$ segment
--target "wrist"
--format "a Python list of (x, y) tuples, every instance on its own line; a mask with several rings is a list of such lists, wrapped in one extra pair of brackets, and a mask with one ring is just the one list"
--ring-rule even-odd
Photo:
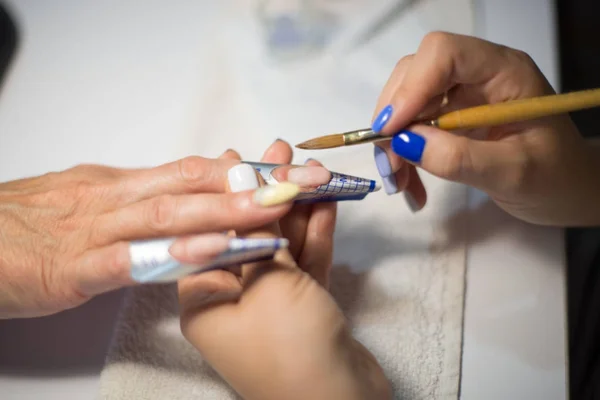
[[(337, 399), (352, 400), (387, 400), (393, 398), (391, 386), (382, 369), (374, 357), (364, 346), (354, 339), (345, 326), (342, 331), (338, 332), (331, 339), (327, 345), (313, 347), (311, 351), (315, 356), (303, 357), (296, 357), (294, 363), (283, 366), (268, 374), (270, 383), (261, 384), (262, 391), (252, 391), (253, 395), (247, 396), (248, 400), (261, 399), (275, 399), (302, 400), (306, 399), (321, 400)], [(268, 388), (268, 395), (264, 390), (266, 384)]]
[(317, 400), (324, 399), (367, 400), (387, 400), (393, 398), (391, 386), (382, 369), (373, 355), (359, 342), (353, 338), (348, 328), (344, 328), (335, 338), (328, 352), (328, 361), (317, 366), (307, 366), (304, 371), (306, 377), (304, 386), (305, 390), (296, 392), (298, 399), (313, 399)]

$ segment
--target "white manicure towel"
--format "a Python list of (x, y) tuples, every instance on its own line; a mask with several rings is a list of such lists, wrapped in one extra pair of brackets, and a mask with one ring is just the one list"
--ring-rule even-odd
[[(394, 386), (397, 397), (404, 399), (457, 399), (459, 386), (465, 265), (464, 220), (460, 213), (466, 204), (465, 188), (422, 174), (429, 193), (428, 206), (416, 215), (411, 214), (401, 195), (388, 197), (382, 192), (371, 194), (365, 201), (341, 204), (337, 231), (332, 291), (354, 326), (356, 335), (377, 357)], [(414, 51), (422, 37), (428, 30), (441, 29), (469, 34), (472, 28), (470, 0), (427, 0), (411, 5), (358, 48), (349, 40), (338, 39), (328, 53), (308, 60), (279, 64), (265, 60), (260, 40), (253, 38), (257, 30), (256, 19), (247, 7), (224, 7), (220, 18), (212, 18), (214, 32), (213, 49), (204, 49), (208, 62), (202, 65), (202, 80), (189, 85), (202, 88), (189, 116), (196, 126), (193, 140), (200, 155), (215, 156), (228, 147), (236, 147), (246, 160), (257, 160), (264, 149), (278, 136), (295, 143), (317, 135), (363, 127), (368, 123), (379, 92), (398, 58)], [(184, 340), (179, 330), (174, 286), (155, 286), (130, 289), (101, 380), (100, 399), (232, 399), (235, 395)], [(317, 157), (333, 170), (366, 177), (377, 177), (371, 145), (323, 152), (298, 152), (296, 161), (302, 162), (308, 156)]]

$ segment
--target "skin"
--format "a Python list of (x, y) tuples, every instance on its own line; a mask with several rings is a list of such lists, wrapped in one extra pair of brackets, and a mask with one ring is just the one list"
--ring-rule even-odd
[[(278, 223), (272, 223), (259, 229), (243, 232), (244, 237), (278, 237), (282, 235), (290, 240), (290, 248), (279, 252), (273, 261), (243, 265), (239, 275), (228, 271), (215, 271), (186, 278), (179, 283), (182, 332), (221, 376), (245, 399), (392, 399), (391, 390), (381, 368), (370, 352), (352, 337), (343, 314), (327, 290), (331, 262), (336, 209), (334, 202), (321, 204), (296, 206)], [(268, 149), (263, 158), (264, 162), (289, 163), (292, 157), (291, 149), (287, 143), (278, 141)], [(237, 153), (229, 152), (224, 157), (238, 158)], [(317, 161), (309, 161), (313, 165), (318, 165)]]
[(250, 229), (281, 218), (290, 210), (292, 204), (264, 207), (252, 203), (252, 192), (238, 193), (225, 193), (226, 172), (239, 161), (229, 159), (213, 160), (197, 157), (191, 157), (151, 169), (127, 170), (94, 165), (79, 166), (66, 171), (0, 184), (0, 318), (29, 317), (52, 314), (81, 304), (98, 294), (133, 284), (129, 274), (130, 267), (128, 245), (130, 240), (179, 235), (219, 232), (231, 229)]
[[(568, 116), (558, 116), (512, 125), (450, 133), (427, 126), (408, 126), (410, 130), (426, 138), (426, 145), (420, 164), (413, 165), (394, 154), (387, 143), (379, 144), (388, 154), (400, 189), (408, 190), (422, 207), (426, 201), (426, 192), (417, 171), (421, 168), (439, 177), (473, 186), (486, 192), (502, 208), (514, 216), (530, 223), (560, 226), (600, 225), (600, 183), (595, 175), (600, 163), (598, 146), (592, 146), (583, 139)], [(552, 94), (553, 90), (530, 57), (523, 52), (471, 37), (438, 32), (434, 32), (424, 38), (415, 54), (404, 57), (398, 63), (381, 93), (374, 115), (390, 103), (395, 110), (382, 133), (390, 135), (407, 127), (414, 119), (478, 105)], [(446, 93), (447, 104), (441, 105)]]

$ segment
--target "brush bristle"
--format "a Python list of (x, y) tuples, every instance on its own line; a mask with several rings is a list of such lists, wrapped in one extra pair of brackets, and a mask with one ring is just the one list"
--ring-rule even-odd
[(344, 145), (344, 134), (333, 134), (329, 135), (312, 139), (296, 145), (297, 148), (304, 149), (312, 149), (310, 150), (319, 149), (327, 149), (331, 148), (340, 147)]

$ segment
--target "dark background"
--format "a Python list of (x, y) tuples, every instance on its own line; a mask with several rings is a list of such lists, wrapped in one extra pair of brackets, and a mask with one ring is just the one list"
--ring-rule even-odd
[[(600, 399), (600, 228), (592, 229), (569, 229), (566, 234), (568, 298), (570, 395), (571, 399)], [(558, 12), (561, 82), (561, 91), (565, 92), (590, 88), (600, 88), (600, 0), (556, 0)], [(10, 61), (18, 45), (18, 30), (0, 3), (0, 86), (10, 65)], [(593, 109), (572, 114), (572, 117), (583, 135), (587, 137), (600, 136), (600, 109)]]
[[(600, 399), (600, 228), (592, 229), (569, 229), (566, 235), (568, 298), (570, 391), (571, 399)], [(561, 80), (562, 91), (569, 91), (600, 87), (600, 0), (557, 0), (559, 33)], [(572, 117), (583, 135), (587, 137), (600, 136), (600, 109), (593, 109), (572, 114)]]

